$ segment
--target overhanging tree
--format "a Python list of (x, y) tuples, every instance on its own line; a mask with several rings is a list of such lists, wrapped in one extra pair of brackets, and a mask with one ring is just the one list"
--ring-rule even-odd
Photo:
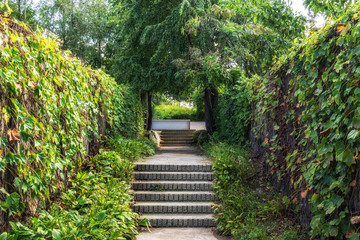
[(214, 110), (217, 105), (218, 87), (222, 85), (231, 86), (237, 80), (240, 75), (250, 76), (254, 74), (263, 75), (267, 66), (272, 63), (273, 57), (280, 54), (289, 47), (291, 42), (295, 37), (303, 35), (304, 27), (304, 20), (300, 17), (295, 17), (289, 7), (282, 1), (213, 1), (209, 0), (143, 1), (126, 0), (113, 2), (118, 8), (118, 23), (120, 23), (117, 54), (112, 69), (119, 81), (129, 82), (141, 92), (151, 92), (156, 91), (174, 94), (192, 90), (196, 87), (201, 86), (205, 92), (206, 127), (211, 134), (215, 129), (214, 118)]

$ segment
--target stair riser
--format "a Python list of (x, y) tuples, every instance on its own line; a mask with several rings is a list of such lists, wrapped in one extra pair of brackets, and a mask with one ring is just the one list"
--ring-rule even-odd
[(154, 227), (215, 227), (216, 225), (217, 224), (213, 221), (215, 220), (207, 219), (150, 219), (151, 226)]
[(146, 164), (140, 164), (135, 166), (135, 171), (159, 171), (178, 172), (211, 172), (212, 170), (212, 166), (210, 165), (164, 165)]
[(192, 138), (193, 136), (193, 134), (160, 134), (160, 137), (163, 138), (175, 138), (179, 137)]
[(209, 202), (214, 201), (214, 195), (212, 194), (164, 194), (154, 193), (148, 192), (150, 193), (136, 193), (135, 196), (135, 201), (158, 201), (177, 202)]
[(213, 209), (212, 211), (210, 204), (209, 206), (180, 206), (182, 205), (176, 206), (149, 206), (136, 206), (136, 204), (133, 208), (134, 212), (138, 212), (146, 214), (149, 213), (213, 213)]
[(172, 137), (168, 136), (160, 136), (160, 139), (163, 140), (193, 140), (193, 137), (191, 136), (170, 136)]
[(178, 181), (211, 181), (214, 179), (214, 175), (211, 173), (204, 173), (200, 174), (196, 173), (145, 173), (139, 172), (134, 174), (135, 179), (138, 180), (157, 180)]
[(160, 143), (160, 147), (183, 147), (188, 146), (192, 146), (196, 143)]
[(178, 184), (172, 183), (169, 184), (165, 183), (154, 184), (152, 183), (132, 183), (132, 188), (133, 190), (142, 191), (189, 191), (212, 191), (212, 184), (210, 183), (188, 184), (190, 183), (176, 183)]
[(164, 130), (160, 131), (160, 134), (170, 134), (183, 133), (185, 134), (186, 133), (190, 134), (191, 132), (192, 134), (196, 131), (194, 130)]

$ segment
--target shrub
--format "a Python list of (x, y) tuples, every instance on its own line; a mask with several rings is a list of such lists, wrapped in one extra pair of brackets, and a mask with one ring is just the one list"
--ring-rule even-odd
[(163, 103), (155, 107), (154, 112), (154, 119), (189, 119), (193, 121), (204, 121), (204, 116), (197, 113), (197, 109), (193, 108), (183, 107), (177, 104), (173, 104), (169, 105)]
[(213, 170), (215, 177), (214, 189), (218, 203), (215, 207), (215, 214), (217, 218), (217, 230), (226, 235), (232, 235), (236, 239), (297, 239), (302, 236), (297, 228), (293, 226), (292, 222), (283, 218), (286, 214), (286, 207), (285, 203), (288, 204), (288, 198), (283, 198), (278, 194), (271, 190), (267, 184), (258, 180), (259, 174), (256, 170), (254, 165), (247, 156), (247, 151), (237, 146), (222, 142), (217, 141), (213, 138), (209, 143), (204, 145), (205, 152), (213, 161)]
[(239, 143), (244, 144), (249, 137), (250, 127), (250, 98), (251, 82), (253, 82), (255, 77), (252, 79), (241, 77), (238, 81), (236, 85), (226, 89), (219, 95), (219, 105), (216, 110), (216, 125), (218, 137), (222, 140), (225, 140), (231, 143)]
[(152, 142), (148, 139), (143, 139), (139, 140), (135, 139), (126, 139), (120, 136), (116, 136), (118, 137), (111, 138), (107, 140), (106, 141), (106, 145), (111, 149), (112, 149), (116, 152), (123, 158), (133, 160), (138, 159), (142, 157), (151, 155), (155, 154), (155, 151), (157, 147), (156, 143)]
[(112, 177), (117, 178), (122, 181), (129, 182), (131, 182), (130, 181), (132, 177), (132, 172), (134, 168), (134, 164), (130, 160), (126, 159), (122, 159), (119, 155), (119, 154), (113, 151), (101, 151), (103, 152), (99, 155), (95, 156), (92, 161), (93, 161), (95, 168), (96, 171), (105, 174), (109, 177)]

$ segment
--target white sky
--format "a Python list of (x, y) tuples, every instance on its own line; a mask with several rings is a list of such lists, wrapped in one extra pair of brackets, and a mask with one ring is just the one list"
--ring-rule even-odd
[[(306, 17), (308, 16), (308, 12), (305, 8), (303, 4), (303, 1), (305, 0), (287, 0), (291, 2), (292, 2), (292, 7), (293, 11)], [(324, 17), (320, 16), (319, 15), (316, 19), (316, 26), (320, 27), (324, 25), (325, 21)], [(38, 4), (40, 0), (32, 0), (35, 5), (37, 5)]]
[[(303, 4), (304, 0), (290, 0), (292, 3), (292, 8), (295, 13), (300, 14), (307, 18), (308, 14), (308, 12)], [(322, 16), (317, 16), (315, 20), (316, 20), (316, 24), (314, 24), (318, 27), (322, 27), (323, 26), (325, 22), (325, 18)]]

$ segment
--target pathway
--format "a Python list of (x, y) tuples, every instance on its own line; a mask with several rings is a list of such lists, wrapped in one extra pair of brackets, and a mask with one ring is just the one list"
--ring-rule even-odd
[[(215, 224), (212, 209), (214, 195), (212, 188), (213, 173), (211, 171), (211, 163), (201, 152), (198, 148), (188, 145), (188, 140), (184, 132), (176, 131), (172, 131), (171, 135), (174, 135), (177, 140), (169, 138), (165, 142), (163, 141), (162, 146), (156, 155), (147, 159), (143, 162), (137, 162), (134, 175), (135, 179), (131, 185), (135, 191), (135, 202), (134, 210), (142, 214), (142, 217), (149, 219), (153, 228), (151, 232), (144, 231), (138, 236), (137, 240), (185, 239), (200, 240), (225, 239), (215, 235), (214, 230)], [(183, 138), (183, 143), (179, 142)], [(164, 134), (168, 136), (170, 133)]]

